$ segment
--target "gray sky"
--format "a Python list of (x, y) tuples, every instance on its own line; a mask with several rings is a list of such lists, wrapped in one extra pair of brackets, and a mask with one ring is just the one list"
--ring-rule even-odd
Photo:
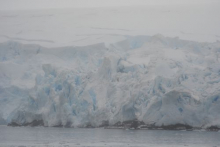
[(199, 4), (220, 3), (219, 0), (0, 0), (0, 10), (8, 10), (27, 9), (32, 9), (51, 8), (58, 8), (77, 7), (99, 7), (118, 6), (125, 6), (144, 5), (166, 5), (185, 4)]

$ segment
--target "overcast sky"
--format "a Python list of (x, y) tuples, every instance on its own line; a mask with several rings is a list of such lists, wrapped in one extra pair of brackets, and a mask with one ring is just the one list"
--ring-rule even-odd
[(0, 10), (7, 10), (26, 9), (39, 9), (44, 8), (42, 9), (49, 8), (58, 8), (77, 7), (99, 7), (118, 6), (124, 6), (143, 5), (164, 5), (183, 4), (199, 4), (220, 3), (220, 0), (0, 0)]

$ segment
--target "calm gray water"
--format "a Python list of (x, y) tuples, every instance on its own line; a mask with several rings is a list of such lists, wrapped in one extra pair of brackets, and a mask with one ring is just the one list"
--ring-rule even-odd
[(96, 129), (84, 129), (62, 128), (56, 128), (34, 127), (36, 128), (28, 127), (14, 127), (0, 126), (0, 147), (52, 147), (56, 146), (61, 147), (91, 147), (101, 146), (112, 147), (127, 147), (131, 146), (136, 147), (177, 147), (179, 146), (184, 147), (188, 146), (189, 147), (220, 147), (220, 132), (193, 131), (175, 131), (153, 130), (131, 130), (109, 129), (104, 129), (100, 128)]

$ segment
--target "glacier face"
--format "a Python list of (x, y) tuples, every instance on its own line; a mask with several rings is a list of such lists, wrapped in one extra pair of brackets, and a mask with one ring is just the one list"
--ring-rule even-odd
[(36, 45), (26, 45), (10, 41), (0, 44), (0, 117), (9, 123), (14, 122), (21, 125), (30, 123), (36, 120), (43, 121), (44, 126), (61, 126), (84, 127), (90, 125), (95, 126), (99, 126), (106, 120), (112, 125), (120, 121), (134, 120), (137, 119), (147, 124), (153, 124), (157, 126), (180, 124), (184, 124), (196, 127), (201, 127), (220, 126), (220, 43), (202, 43), (165, 37), (161, 35), (153, 36), (122, 36), (127, 39), (119, 42), (106, 45), (103, 43), (86, 46), (76, 47), (47, 48)]

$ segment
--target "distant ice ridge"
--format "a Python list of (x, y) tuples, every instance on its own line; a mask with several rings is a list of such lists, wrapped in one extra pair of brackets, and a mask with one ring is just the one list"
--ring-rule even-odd
[(45, 48), (37, 45), (25, 45), (10, 41), (0, 44), (0, 118), (10, 123), (15, 123), (21, 125), (29, 124), (35, 121), (45, 126), (62, 126), (81, 127), (92, 126), (96, 127), (107, 121), (112, 125), (120, 121), (135, 120), (143, 121), (146, 124), (153, 124), (156, 126), (161, 126), (181, 124), (205, 128), (212, 126), (220, 127), (220, 42), (210, 43), (203, 43), (181, 40), (177, 38), (170, 38), (159, 35), (153, 36), (137, 36), (133, 37), (129, 36), (123, 41), (106, 46), (105, 44), (98, 44), (82, 47)]

